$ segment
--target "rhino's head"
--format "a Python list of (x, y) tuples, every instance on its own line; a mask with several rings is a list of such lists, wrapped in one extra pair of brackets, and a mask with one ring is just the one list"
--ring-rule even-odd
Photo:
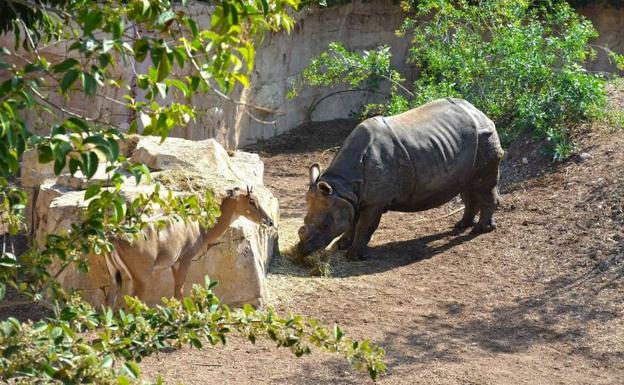
[(304, 225), (299, 230), (299, 235), (300, 241), (298, 245), (298, 251), (301, 256), (305, 256), (328, 245), (331, 241), (345, 232), (354, 216), (354, 210), (352, 205), (346, 200), (334, 194), (334, 189), (328, 182), (318, 180), (321, 173), (320, 167), (317, 163), (310, 167), (310, 182), (309, 189), (306, 195), (307, 213), (304, 219)]

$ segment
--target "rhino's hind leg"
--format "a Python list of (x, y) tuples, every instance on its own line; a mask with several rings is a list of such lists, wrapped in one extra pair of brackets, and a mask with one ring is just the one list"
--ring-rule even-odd
[(499, 167), (504, 153), (500, 145), (498, 138), (495, 134), (488, 134), (479, 137), (479, 147), (476, 162), (479, 168), (479, 170), (472, 180), (470, 197), (474, 199), (475, 207), (480, 211), (479, 216), (479, 220), (472, 230), (473, 233), (483, 233), (492, 231), (497, 228), (493, 215), (499, 203), (498, 185), (499, 179)]
[(483, 192), (477, 195), (478, 197), (481, 208), (478, 223), (474, 227), (472, 231), (474, 233), (484, 233), (492, 231), (496, 229), (496, 223), (493, 215), (499, 203), (499, 198), (497, 188), (495, 187), (488, 192)]
[(479, 210), (478, 204), (477, 200), (472, 193), (468, 192), (464, 192), (460, 194), (465, 207), (463, 216), (461, 220), (455, 224), (454, 228), (459, 229), (463, 229), (474, 226), (476, 223), (475, 218)]

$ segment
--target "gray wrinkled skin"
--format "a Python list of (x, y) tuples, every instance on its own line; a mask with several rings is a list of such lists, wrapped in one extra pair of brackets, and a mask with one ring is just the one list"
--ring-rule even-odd
[[(306, 255), (326, 246), (334, 239), (342, 235), (337, 247), (347, 250), (348, 259), (362, 259), (368, 243), (380, 220), (382, 214), (388, 210), (410, 212), (426, 210), (443, 204), (460, 194), (465, 205), (464, 216), (456, 225), (457, 229), (473, 226), (474, 233), (493, 231), (496, 227), (493, 215), (499, 201), (497, 186), (499, 178), (499, 165), (504, 153), (500, 145), (494, 124), (490, 119), (468, 102), (460, 99), (447, 98), (437, 100), (396, 116), (370, 118), (358, 125), (348, 137), (328, 168), (322, 174), (318, 164), (310, 167), (310, 185), (306, 197), (308, 211), (304, 221), (305, 225), (299, 231), (300, 240), (298, 247), (300, 254)], [(479, 222), (474, 221), (479, 213)]]

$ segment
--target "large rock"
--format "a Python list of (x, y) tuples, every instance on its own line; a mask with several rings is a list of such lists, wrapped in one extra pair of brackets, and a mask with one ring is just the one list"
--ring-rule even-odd
[[(197, 186), (213, 190), (217, 199), (221, 199), (228, 188), (252, 186), (262, 206), (272, 217), (276, 225), (279, 218), (278, 201), (262, 183), (263, 164), (257, 155), (237, 151), (230, 156), (220, 144), (212, 139), (196, 142), (175, 138), (167, 139), (161, 146), (159, 138), (142, 136), (130, 154), (130, 160), (144, 162), (152, 169), (154, 178), (178, 194), (183, 194), (191, 190), (201, 193)], [(266, 300), (265, 275), (271, 258), (276, 249), (277, 231), (273, 228), (265, 228), (245, 218), (240, 218), (231, 224), (230, 228), (207, 253), (196, 258), (192, 263), (185, 286), (187, 293), (194, 283), (203, 284), (205, 275), (220, 282), (215, 291), (225, 303), (234, 304), (251, 303), (259, 306)], [(80, 220), (87, 203), (83, 202), (84, 189), (90, 184), (78, 175), (63, 175), (55, 180), (46, 179), (39, 187), (34, 214), (35, 239), (40, 246), (44, 244), (46, 234), (62, 233)], [(64, 270), (58, 277), (64, 287), (80, 290), (85, 298), (95, 305), (103, 304), (110, 280), (103, 257), (95, 255), (87, 255), (91, 268), (85, 275), (72, 268)], [(170, 269), (155, 274), (150, 281), (153, 285), (147, 288), (146, 301), (153, 304), (159, 302), (160, 298), (173, 296), (173, 278)], [(129, 201), (141, 193), (150, 194), (154, 187), (145, 185), (136, 185), (133, 178), (127, 178), (121, 190)], [(122, 294), (128, 293), (131, 286), (130, 278), (122, 274)], [(101, 175), (95, 178), (104, 182), (107, 176)], [(53, 273), (58, 272), (58, 266), (52, 266)]]

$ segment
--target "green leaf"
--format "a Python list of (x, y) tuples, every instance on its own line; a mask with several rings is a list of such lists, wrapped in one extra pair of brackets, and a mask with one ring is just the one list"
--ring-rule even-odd
[(195, 305), (193, 301), (190, 297), (185, 297), (183, 300), (183, 304), (186, 311), (190, 313), (194, 312), (196, 309)]
[(97, 86), (96, 80), (95, 80), (94, 76), (89, 73), (85, 72), (82, 72), (81, 74), (83, 89), (85, 94), (88, 95), (95, 95)]
[(197, 25), (195, 21), (193, 19), (189, 18), (186, 21), (187, 24), (191, 30), (193, 37), (197, 37), (198, 31)]
[(142, 6), (143, 4), (142, 11), (143, 15), (144, 15), (148, 12), (150, 8), (150, 4), (149, 0), (142, 0)]
[(111, 150), (109, 141), (108, 141), (99, 134), (94, 135), (90, 136), (84, 140), (83, 144), (94, 144), (98, 150), (104, 153), (109, 161), (113, 161), (113, 155)]
[(191, 345), (197, 349), (202, 349), (203, 346), (201, 342), (198, 338), (194, 337), (190, 338), (189, 337), (189, 341)]
[(164, 83), (159, 82), (155, 84), (159, 94), (163, 100), (167, 95), (167, 87), (165, 83)]
[(6, 284), (4, 282), (0, 281), (0, 301), (4, 300), (4, 299), (6, 295)]
[(125, 219), (126, 213), (126, 202), (121, 198), (114, 200), (115, 214), (114, 218), (113, 218), (115, 223), (121, 223)]
[(139, 62), (143, 62), (146, 57), (148, 52), (149, 52), (150, 46), (148, 41), (144, 38), (137, 40), (134, 43), (132, 48), (135, 53), (135, 59)]
[(64, 72), (73, 67), (79, 64), (79, 61), (73, 58), (68, 58), (62, 62), (53, 66), (52, 69), (54, 73)]
[[(143, 126), (144, 130), (148, 130), (152, 123), (152, 119), (150, 115), (147, 114), (142, 111), (140, 111), (139, 114), (139, 119), (141, 122)], [(147, 134), (147, 132), (143, 132), (146, 134)]]
[(93, 8), (89, 10), (89, 11), (84, 21), (84, 26), (83, 30), (85, 35), (89, 34), (99, 26), (103, 19), (103, 16), (101, 12)]
[(338, 325), (335, 325), (334, 328), (334, 337), (336, 341), (340, 341), (344, 335), (343, 331), (342, 331)]
[(160, 61), (158, 65), (158, 74), (157, 81), (160, 82), (166, 79), (170, 72), (172, 67), (172, 63), (169, 59), (169, 55), (164, 52), (161, 56)]
[(112, 158), (112, 159), (109, 160), (112, 162), (118, 159), (120, 152), (119, 144), (118, 143), (115, 139), (111, 138), (107, 138), (109, 145)]
[(95, 184), (90, 186), (89, 186), (85, 192), (84, 199), (87, 200), (98, 194), (100, 192), (101, 188), (99, 184)]
[(114, 47), (115, 41), (113, 40), (104, 40), (102, 43), (102, 49), (104, 53), (107, 53), (110, 49)]
[(15, 256), (11, 253), (4, 253), (2, 258), (0, 258), (0, 266), (3, 267), (13, 268), (17, 266), (18, 264)]
[(189, 90), (185, 83), (180, 80), (176, 79), (166, 79), (164, 83), (169, 87), (173, 86), (180, 90), (185, 98), (189, 98), (190, 94)]
[(61, 82), (61, 89), (64, 93), (65, 92), (71, 87), (80, 74), (79, 70), (71, 69), (70, 70), (66, 72)]
[(54, 164), (54, 171), (55, 175), (60, 175), (60, 174), (65, 166), (66, 160), (65, 156), (60, 158), (56, 158)]
[(53, 327), (49, 334), (50, 338), (55, 339), (62, 336), (63, 335), (63, 331), (62, 328), (58, 327)]
[(137, 381), (140, 375), (140, 369), (136, 363), (131, 361), (124, 363), (122, 369), (130, 378)]
[(269, 11), (269, 6), (267, 0), (261, 0), (263, 11), (264, 15), (267, 15)]
[(71, 175), (73, 176), (81, 166), (82, 165), (81, 161), (78, 160), (74, 158), (70, 158), (69, 163), (69, 170)]
[(111, 28), (114, 40), (115, 39), (119, 39), (122, 37), (123, 31), (125, 27), (125, 23), (123, 18), (119, 18), (116, 22), (111, 23)]
[(104, 368), (110, 368), (113, 366), (114, 360), (112, 356), (110, 355), (106, 355), (102, 360), (100, 366)]
[(160, 14), (157, 20), (157, 25), (163, 26), (164, 25), (169, 21), (175, 18), (175, 13), (171, 10), (169, 10)]
[(80, 164), (81, 169), (86, 178), (90, 180), (97, 170), (98, 164), (98, 158), (96, 152), (89, 152), (81, 154), (82, 161)]
[(89, 126), (84, 120), (74, 117), (70, 117), (72, 118), (68, 118), (63, 125), (72, 131), (80, 133), (81, 132), (89, 132)]
[(40, 71), (44, 70), (43, 69), (43, 67), (39, 64), (34, 63), (30, 63), (24, 67), (24, 72), (26, 73), (30, 73)]

